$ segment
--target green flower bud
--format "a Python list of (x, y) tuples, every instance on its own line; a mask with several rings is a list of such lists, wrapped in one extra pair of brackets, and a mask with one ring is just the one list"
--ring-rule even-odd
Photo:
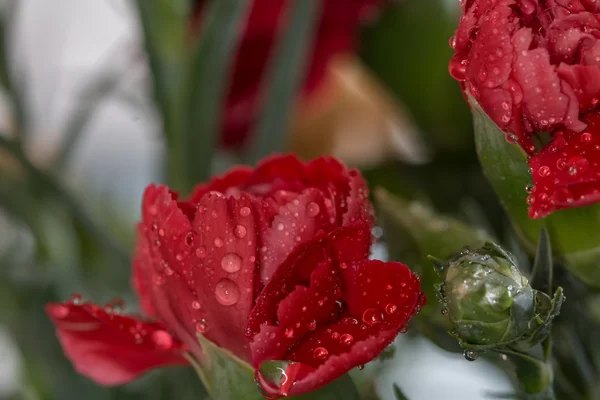
[(536, 294), (525, 277), (519, 271), (512, 256), (493, 243), (489, 242), (483, 248), (474, 251), (466, 249), (447, 263), (437, 263), (436, 268), (443, 282), (439, 287), (440, 296), (453, 328), (453, 332), (464, 347), (472, 346), (488, 346), (510, 342), (520, 338), (530, 330), (535, 314)]

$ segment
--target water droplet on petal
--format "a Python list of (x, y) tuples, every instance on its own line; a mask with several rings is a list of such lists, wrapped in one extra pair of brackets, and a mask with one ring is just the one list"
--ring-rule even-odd
[(233, 305), (237, 303), (240, 297), (240, 293), (238, 285), (234, 282), (225, 278), (220, 280), (217, 284), (215, 288), (215, 295), (218, 302), (223, 305), (228, 306)]
[(70, 303), (74, 305), (80, 305), (83, 303), (83, 299), (82, 295), (78, 293), (75, 293), (71, 295), (70, 299)]
[(581, 136), (581, 141), (585, 143), (589, 143), (592, 142), (593, 138), (592, 134), (588, 132), (583, 132)]
[(531, 193), (533, 191), (534, 187), (534, 185), (530, 183), (525, 186), (525, 189), (527, 193)]
[(340, 338), (340, 343), (344, 345), (349, 346), (353, 344), (354, 342), (354, 337), (350, 334), (342, 334)]
[(185, 237), (185, 242), (188, 247), (192, 247), (194, 244), (196, 240), (196, 233), (192, 231), (191, 231), (187, 233)]
[(318, 347), (313, 351), (313, 355), (315, 359), (320, 360), (325, 360), (329, 355), (329, 353), (327, 349), (323, 347)]
[(286, 361), (280, 361), (274, 360), (272, 361), (266, 361), (261, 364), (259, 369), (256, 371), (255, 380), (257, 384), (259, 392), (267, 399), (275, 399), (288, 396), (290, 390), (296, 381), (298, 375), (304, 376), (309, 372), (315, 369), (302, 363)]
[(390, 303), (385, 306), (385, 310), (388, 315), (390, 315), (396, 312), (397, 308), (398, 307), (394, 304)]
[(234, 230), (234, 233), (237, 238), (241, 239), (245, 237), (247, 233), (247, 230), (245, 226), (241, 225), (237, 225)]
[(465, 350), (463, 354), (465, 359), (469, 361), (475, 361), (478, 357), (479, 355), (477, 351), (471, 350)]
[(191, 305), (193, 309), (198, 310), (201, 308), (201, 305), (199, 301), (195, 300), (191, 303)]
[(360, 365), (356, 368), (361, 371), (364, 370), (365, 366), (364, 365)]
[(224, 245), (223, 239), (219, 237), (217, 237), (214, 239), (214, 243), (215, 247), (220, 248)]
[(551, 171), (549, 167), (547, 166), (542, 166), (538, 169), (538, 173), (541, 177), (545, 177), (550, 175)]
[(242, 265), (242, 258), (236, 253), (227, 253), (222, 257), (221, 262), (221, 266), (223, 270), (229, 273), (233, 273), (237, 272), (241, 269)]
[(316, 328), (317, 324), (315, 320), (310, 321), (307, 325), (307, 327), (310, 331), (314, 331)]
[(206, 249), (204, 246), (200, 246), (196, 248), (195, 253), (196, 257), (201, 259), (206, 257), (207, 254)]
[(294, 335), (294, 329), (292, 328), (286, 328), (284, 332), (284, 336), (289, 339), (290, 337), (291, 339)]
[(208, 327), (205, 320), (201, 320), (203, 321), (198, 322), (195, 327), (197, 332), (202, 334), (206, 332)]
[(164, 350), (168, 350), (172, 348), (173, 344), (173, 339), (171, 335), (165, 331), (163, 330), (156, 330), (152, 335), (152, 340), (155, 345), (159, 348)]
[(308, 217), (314, 217), (318, 215), (320, 211), (320, 208), (318, 204), (313, 202), (309, 202), (306, 209), (306, 213)]
[(374, 325), (381, 323), (383, 320), (383, 313), (379, 310), (374, 308), (370, 308), (366, 310), (365, 310), (362, 317), (364, 323), (371, 326)]
[(242, 217), (246, 217), (250, 215), (251, 213), (251, 209), (249, 207), (245, 206), (240, 208), (239, 212)]
[(284, 229), (284, 224), (282, 223), (278, 223), (276, 228), (277, 228), (278, 231), (283, 231)]

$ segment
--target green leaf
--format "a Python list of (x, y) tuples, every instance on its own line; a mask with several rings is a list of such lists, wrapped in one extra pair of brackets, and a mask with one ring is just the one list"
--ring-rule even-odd
[(536, 252), (536, 256), (530, 281), (531, 286), (535, 289), (546, 293), (551, 296), (553, 288), (553, 270), (552, 249), (549, 237), (546, 229), (542, 226), (538, 242), (538, 247)]
[(464, 106), (460, 87), (448, 72), (448, 62), (454, 52), (448, 45), (448, 40), (454, 33), (460, 11), (457, 2), (446, 2), (442, 0), (428, 0), (426, 1), (404, 1), (390, 7), (382, 13), (381, 19), (367, 29), (361, 41), (361, 56), (365, 62), (410, 111), (423, 131), (427, 133), (433, 146), (439, 149), (454, 150), (472, 149), (472, 133), (468, 108)]
[(193, 360), (189, 358), (196, 369), (199, 375), (212, 399), (217, 400), (235, 400), (239, 399), (258, 400), (262, 400), (263, 398), (258, 391), (254, 379), (254, 375), (252, 367), (229, 352), (219, 347), (201, 335), (197, 335), (198, 340), (204, 352), (204, 356), (203, 360)]
[(394, 394), (396, 399), (397, 400), (408, 400), (408, 399), (403, 393), (399, 387), (395, 382), (393, 385)]
[(527, 251), (531, 254), (535, 252), (541, 227), (545, 226), (552, 242), (554, 254), (560, 257), (571, 272), (590, 285), (600, 288), (600, 214), (600, 204), (557, 211), (542, 220), (533, 220), (528, 217), (527, 194), (525, 187), (532, 182), (526, 155), (518, 145), (508, 143), (503, 132), (484, 113), (474, 99), (470, 98), (474, 121), (476, 149), (484, 172), (511, 218), (516, 232)]
[(287, 29), (278, 42), (274, 56), (270, 63), (267, 76), (271, 77), (267, 85), (266, 101), (255, 131), (253, 137), (253, 142), (245, 160), (250, 164), (254, 164), (264, 157), (272, 153), (281, 151), (288, 131), (289, 120), (297, 93), (305, 75), (306, 67), (315, 32), (315, 25), (318, 18), (320, 1), (314, 0), (295, 0), (290, 10), (291, 20)]
[(515, 373), (521, 388), (524, 392), (532, 395), (536, 395), (535, 399), (544, 400), (554, 400), (555, 398), (552, 387), (553, 377), (552, 367), (551, 365), (528, 354), (511, 350), (505, 349), (500, 352), (506, 355), (508, 359), (515, 367)]
[[(441, 282), (428, 258), (430, 253), (442, 259), (448, 259), (460, 252), (465, 246), (470, 246), (475, 248), (483, 246), (485, 242), (491, 239), (485, 232), (474, 230), (460, 221), (448, 216), (443, 216), (421, 203), (413, 201), (409, 203), (398, 197), (394, 196), (382, 188), (376, 188), (375, 193), (376, 204), (380, 213), (388, 250), (392, 260), (400, 261), (409, 264), (413, 269), (419, 268), (422, 275), (423, 288), (429, 298), (434, 298), (433, 284)], [(429, 314), (436, 306), (435, 302), (429, 302), (421, 313)]]
[(177, 129), (180, 118), (180, 104), (179, 99), (186, 51), (187, 37), (189, 30), (189, 8), (190, 2), (186, 0), (137, 0), (135, 1), (143, 33), (144, 45), (151, 74), (154, 98), (162, 117), (163, 132), (169, 140)]
[(174, 152), (170, 161), (183, 163), (174, 171), (178, 176), (180, 189), (187, 193), (196, 183), (209, 179), (211, 173), (212, 157), (220, 130), (227, 89), (234, 63), (235, 55), (251, 2), (244, 0), (212, 0), (205, 6), (201, 27), (196, 44), (192, 50), (185, 76), (184, 87), (184, 126), (174, 144)]

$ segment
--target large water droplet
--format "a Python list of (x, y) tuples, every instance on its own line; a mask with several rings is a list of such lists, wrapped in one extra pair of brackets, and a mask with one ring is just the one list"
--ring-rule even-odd
[(237, 272), (241, 269), (242, 265), (242, 258), (236, 253), (227, 253), (222, 257), (221, 262), (221, 266), (223, 270), (229, 273), (233, 273)]
[(305, 364), (286, 361), (275, 361), (266, 361), (261, 364), (255, 375), (255, 379), (260, 392), (266, 399), (273, 399), (281, 397), (286, 397), (294, 384), (297, 376), (304, 376), (309, 372), (315, 369)]
[(314, 359), (321, 360), (321, 361), (326, 359), (329, 355), (329, 353), (327, 349), (323, 347), (317, 347), (313, 352)]
[(313, 202), (309, 202), (306, 208), (306, 212), (307, 216), (312, 217), (314, 217), (318, 215), (320, 211), (320, 208), (318, 204)]
[(477, 351), (471, 350), (465, 350), (463, 354), (465, 359), (469, 361), (475, 361), (478, 357), (479, 355)]
[(238, 285), (234, 282), (225, 278), (220, 280), (217, 284), (215, 288), (215, 295), (218, 302), (223, 305), (227, 306), (236, 304), (240, 297), (240, 293)]
[(241, 225), (237, 225), (234, 230), (234, 233), (237, 238), (241, 239), (245, 237), (247, 233), (247, 230), (245, 226)]
[(242, 217), (246, 217), (250, 215), (251, 211), (251, 209), (249, 207), (245, 206), (240, 208), (239, 212)]
[(382, 322), (383, 320), (383, 314), (380, 309), (370, 308), (366, 310), (365, 310), (362, 317), (363, 322), (370, 326), (378, 324)]
[(354, 337), (350, 334), (342, 334), (340, 338), (340, 343), (344, 345), (349, 346), (353, 344), (354, 342)]
[(157, 347), (164, 350), (168, 350), (172, 348), (173, 344), (173, 339), (171, 335), (165, 331), (163, 330), (156, 330), (152, 335), (152, 340), (156, 347)]

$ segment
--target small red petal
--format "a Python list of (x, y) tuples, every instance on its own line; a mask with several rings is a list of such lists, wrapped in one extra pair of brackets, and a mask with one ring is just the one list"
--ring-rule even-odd
[(129, 382), (150, 369), (169, 365), (188, 364), (181, 354), (182, 345), (168, 333), (162, 324), (140, 321), (128, 316), (107, 313), (104, 309), (89, 303), (78, 305), (70, 303), (51, 303), (46, 306), (46, 310), (55, 325), (58, 337), (68, 358), (72, 361), (77, 371), (100, 384), (110, 386)]
[(530, 206), (529, 211), (531, 218), (541, 218), (557, 210), (582, 206), (596, 203), (600, 201), (600, 115), (592, 111), (584, 117), (584, 121), (588, 123), (587, 129), (582, 133), (565, 130), (557, 132), (551, 142), (547, 145), (537, 154), (530, 158), (529, 163), (532, 170), (534, 189), (528, 200)]

